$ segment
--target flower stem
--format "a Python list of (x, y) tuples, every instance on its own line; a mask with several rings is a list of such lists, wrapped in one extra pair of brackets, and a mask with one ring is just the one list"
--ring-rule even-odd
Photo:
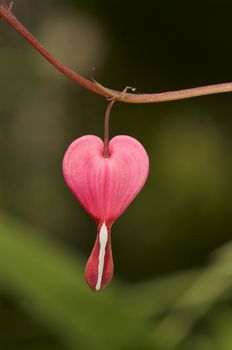
[[(106, 111), (105, 115), (105, 119), (104, 138), (104, 147), (103, 156), (106, 158), (110, 157), (109, 156), (109, 121), (112, 108), (114, 104), (118, 99), (113, 98), (108, 105)], [(120, 98), (124, 98), (122, 97), (127, 93), (125, 92), (129, 89), (133, 91), (136, 89), (128, 86), (121, 92), (120, 93)]]
[(104, 145), (103, 156), (106, 158), (110, 157), (109, 156), (109, 120), (111, 111), (113, 106), (116, 101), (116, 99), (113, 99), (108, 105), (106, 110), (105, 117), (105, 121), (104, 138)]
[(89, 80), (78, 74), (66, 66), (51, 54), (22, 24), (12, 13), (13, 2), (11, 1), (9, 6), (6, 6), (3, 0), (0, 0), (0, 17), (10, 25), (25, 39), (46, 59), (57, 69), (67, 77), (88, 90), (108, 98), (128, 103), (149, 103), (169, 101), (178, 100), (200, 96), (214, 94), (229, 92), (232, 92), (232, 82), (211, 85), (175, 91), (169, 91), (161, 93), (140, 94), (126, 93), (123, 94), (119, 91), (109, 89), (96, 82)]

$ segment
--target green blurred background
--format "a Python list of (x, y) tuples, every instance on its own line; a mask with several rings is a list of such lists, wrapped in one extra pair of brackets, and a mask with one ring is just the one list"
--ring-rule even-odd
[[(70, 142), (85, 134), (103, 135), (104, 114), (107, 104), (106, 100), (72, 83), (53, 68), (5, 23), (0, 20), (0, 157), (1, 161), (0, 182), (0, 349), (7, 350), (93, 350), (117, 349), (164, 350), (228, 350), (232, 348), (232, 200), (231, 123), (232, 98), (231, 93), (158, 104), (144, 105), (116, 104), (112, 112), (110, 131), (111, 135), (128, 134), (140, 140), (150, 156), (150, 174), (144, 189), (113, 227), (112, 236), (115, 267), (115, 276), (110, 286), (99, 294), (94, 296), (84, 281), (84, 266), (93, 245), (96, 233), (96, 225), (80, 206), (64, 183), (61, 168), (63, 155)], [(122, 90), (129, 85), (137, 88), (137, 92), (160, 92), (216, 83), (232, 81), (231, 1), (223, 0), (200, 1), (166, 0), (137, 2), (117, 0), (15, 0), (14, 11), (17, 16), (53, 54), (79, 73), (114, 89)]]

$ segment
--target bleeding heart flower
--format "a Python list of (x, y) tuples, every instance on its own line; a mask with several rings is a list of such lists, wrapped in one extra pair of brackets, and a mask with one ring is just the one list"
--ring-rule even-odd
[(63, 174), (68, 186), (88, 213), (94, 218), (98, 225), (98, 230), (95, 244), (86, 266), (85, 276), (88, 284), (94, 291), (98, 291), (109, 283), (113, 274), (113, 263), (111, 247), (111, 227), (115, 220), (122, 214), (144, 185), (148, 174), (149, 166), (149, 161), (147, 153), (141, 144), (134, 138), (127, 136), (117, 136), (112, 139), (109, 144), (109, 156), (105, 158), (103, 154), (104, 146), (103, 142), (98, 136), (88, 135), (79, 138), (71, 144), (65, 154), (63, 162)]

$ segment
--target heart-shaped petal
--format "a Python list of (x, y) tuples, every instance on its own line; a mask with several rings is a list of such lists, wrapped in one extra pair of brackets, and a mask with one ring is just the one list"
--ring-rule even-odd
[(124, 211), (142, 188), (146, 180), (148, 174), (149, 164), (147, 153), (141, 144), (134, 138), (127, 136), (117, 136), (112, 139), (109, 144), (109, 158), (103, 157), (103, 150), (104, 146), (103, 142), (99, 137), (91, 135), (86, 135), (74, 141), (69, 147), (64, 157), (63, 164), (63, 171), (66, 182), (71, 190), (85, 209), (98, 223), (105, 222), (109, 225), (113, 223)]

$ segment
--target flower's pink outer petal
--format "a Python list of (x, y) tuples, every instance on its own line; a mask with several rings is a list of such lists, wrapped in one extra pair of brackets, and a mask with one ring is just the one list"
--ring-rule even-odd
[(102, 154), (103, 146), (103, 142), (99, 137), (91, 135), (87, 135), (77, 139), (71, 143), (66, 152), (63, 161), (63, 172), (66, 183), (82, 205), (91, 216), (98, 222), (103, 216), (104, 210), (104, 188), (106, 168), (106, 164), (105, 159)]
[(99, 137), (91, 135), (86, 135), (75, 140), (69, 147), (65, 154), (63, 162), (63, 169), (64, 177), (69, 187), (82, 205), (86, 210), (98, 223), (105, 221), (109, 226), (120, 216), (142, 188), (147, 178), (149, 167), (149, 160), (146, 152), (142, 145), (134, 138), (127, 136), (117, 136), (112, 139), (109, 144), (109, 158), (104, 158), (103, 153), (103, 142)]
[(105, 191), (104, 204), (106, 223), (113, 223), (125, 210), (142, 188), (147, 178), (149, 169), (149, 161), (148, 156), (143, 146), (135, 139), (131, 137), (122, 135), (123, 136), (117, 136), (112, 139), (109, 144), (109, 154), (108, 165), (106, 170)]
[(107, 233), (108, 237), (105, 251), (104, 264), (100, 288), (102, 288), (110, 282), (113, 274), (113, 262), (111, 248), (111, 243), (110, 230), (113, 223), (125, 210), (142, 188), (148, 175), (149, 167), (149, 160), (146, 152), (142, 145), (134, 138), (127, 136), (117, 136), (112, 139), (109, 144), (109, 158), (104, 158), (103, 153), (104, 143), (98, 136), (88, 135), (79, 138), (71, 144), (65, 154), (63, 162), (63, 169), (64, 177), (69, 187), (82, 205), (91, 216), (95, 219), (98, 224), (98, 232), (95, 244), (86, 266), (86, 281), (93, 290), (97, 290), (96, 286), (98, 279), (99, 256), (100, 248), (99, 235), (100, 229), (104, 223), (107, 227)]

